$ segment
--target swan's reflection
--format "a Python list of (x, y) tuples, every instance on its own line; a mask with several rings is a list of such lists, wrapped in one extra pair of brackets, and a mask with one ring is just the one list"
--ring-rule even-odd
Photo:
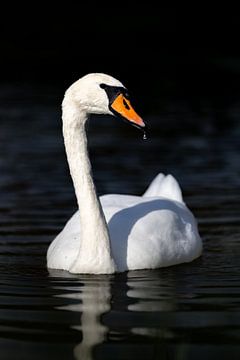
[(101, 324), (100, 320), (100, 316), (110, 310), (110, 300), (111, 296), (109, 279), (105, 278), (95, 282), (85, 283), (82, 289), (80, 297), (82, 301), (82, 304), (79, 304), (79, 309), (82, 313), (81, 320), (81, 329), (83, 338), (81, 343), (75, 347), (74, 354), (76, 359), (81, 359), (88, 360), (92, 359), (92, 351), (95, 346), (103, 342), (108, 331), (107, 327)]
[[(129, 331), (134, 335), (162, 339), (161, 345), (167, 343), (167, 339), (174, 337), (166, 320), (169, 312), (173, 312), (176, 308), (174, 292), (175, 285), (170, 276), (162, 277), (160, 272), (154, 271), (134, 271), (126, 273), (109, 276), (79, 275), (79, 276), (57, 271), (51, 271), (51, 275), (55, 277), (61, 278), (65, 275), (70, 281), (61, 285), (61, 280), (57, 283), (61, 286), (55, 286), (55, 288), (63, 290), (63, 294), (57, 295), (75, 302), (59, 307), (57, 309), (79, 312), (79, 325), (73, 327), (82, 332), (82, 340), (74, 349), (74, 358), (78, 360), (93, 360), (95, 347), (103, 343), (106, 339), (109, 329), (106, 324), (111, 323), (114, 329), (115, 337), (118, 332), (120, 338), (126, 335), (126, 328), (129, 338)], [(117, 314), (121, 314), (124, 310), (126, 316), (121, 319), (120, 324), (114, 314), (110, 313), (112, 296), (114, 301), (114, 309)], [(102, 323), (101, 316), (109, 311), (109, 313), (105, 318), (105, 324)], [(128, 311), (133, 312), (137, 312), (136, 317), (128, 316)], [(155, 314), (150, 316), (150, 312)], [(137, 326), (134, 320), (134, 318), (137, 322)]]
[[(166, 313), (176, 310), (176, 304), (174, 292), (174, 280), (168, 277), (167, 278), (160, 275), (158, 271), (139, 271), (135, 272), (129, 272), (127, 284), (129, 288), (127, 292), (128, 297), (135, 300), (134, 302), (128, 305), (128, 310), (136, 312), (154, 312), (157, 314)], [(147, 336), (161, 338), (167, 338), (172, 337), (172, 333), (169, 331), (168, 327), (161, 323), (157, 326), (155, 326), (148, 321), (146, 317), (142, 326), (135, 327), (134, 324), (130, 331), (134, 334)]]
[[(69, 291), (69, 293), (65, 293), (59, 296), (70, 299), (79, 300), (79, 302), (59, 307), (57, 309), (72, 311), (81, 313), (81, 317), (79, 326), (74, 326), (74, 328), (82, 332), (82, 341), (74, 349), (74, 358), (78, 360), (93, 360), (93, 350), (97, 344), (98, 345), (104, 342), (106, 335), (108, 331), (108, 327), (103, 325), (100, 320), (101, 315), (102, 315), (110, 310), (111, 293), (110, 288), (110, 276), (86, 276), (78, 276), (76, 280), (78, 279), (76, 286), (71, 286), (57, 287), (58, 289), (62, 288), (64, 292)], [(59, 276), (59, 271), (50, 271), (51, 276)], [(66, 273), (66, 277), (70, 277), (70, 273)], [(64, 273), (65, 272), (61, 272), (61, 278)]]

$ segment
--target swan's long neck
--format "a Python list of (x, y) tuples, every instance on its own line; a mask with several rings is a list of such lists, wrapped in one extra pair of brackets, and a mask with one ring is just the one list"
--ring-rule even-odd
[(76, 107), (76, 105), (65, 97), (63, 104), (63, 133), (67, 157), (78, 203), (80, 216), (81, 238), (79, 241), (79, 250), (75, 260), (70, 269), (71, 272), (78, 273), (112, 273), (116, 270), (111, 255), (110, 241), (106, 221), (98, 198), (96, 192), (92, 177), (91, 166), (89, 159), (87, 147), (87, 139), (85, 129), (85, 123), (87, 119), (87, 115), (85, 111)]

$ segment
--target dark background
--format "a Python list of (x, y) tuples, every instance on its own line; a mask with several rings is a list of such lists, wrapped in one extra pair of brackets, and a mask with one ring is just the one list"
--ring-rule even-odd
[(123, 82), (138, 101), (143, 110), (150, 112), (154, 108), (163, 108), (168, 100), (188, 101), (193, 108), (201, 106), (201, 102), (207, 100), (210, 106), (225, 108), (238, 100), (240, 89), (239, 12), (230, 6), (220, 5), (213, 9), (200, 7), (196, 5), (184, 9), (180, 6), (150, 2), (139, 3), (135, 2), (84, 2), (80, 1), (56, 2), (20, 2), (16, 3), (9, 1), (1, 12), (0, 18), (1, 36), (1, 47), (0, 66), (2, 83), (16, 82), (23, 84), (30, 82), (36, 85), (57, 86), (60, 96), (72, 82), (89, 72), (105, 72), (111, 74)]
[[(225, 3), (216, 5), (214, 10), (197, 3), (184, 9), (181, 1), (177, 7), (170, 2), (136, 2), (113, 0), (109, 3), (98, 1), (50, 1), (14, 2), (9, 0), (0, 7), (0, 292), (0, 337), (1, 359), (71, 359), (74, 347), (81, 342), (81, 314), (86, 309), (86, 320), (92, 309), (107, 308), (108, 295), (103, 292), (104, 300), (99, 298), (99, 288), (107, 291), (108, 283), (105, 278), (50, 274), (46, 267), (46, 252), (50, 243), (60, 231), (77, 208), (77, 204), (66, 158), (61, 126), (61, 103), (64, 92), (71, 83), (89, 72), (105, 72), (116, 77), (128, 87), (137, 111), (149, 125), (148, 141), (144, 141), (139, 130), (113, 118), (91, 119), (88, 124), (89, 146), (95, 184), (99, 195), (109, 193), (141, 195), (158, 172), (170, 173), (179, 181), (185, 201), (198, 221), (200, 234), (203, 240), (203, 257), (191, 263), (154, 271), (117, 275), (108, 280), (111, 291), (111, 308), (108, 314), (101, 315), (96, 332), (102, 339), (106, 328), (107, 338), (95, 348), (97, 358), (156, 358), (158, 353), (160, 359), (240, 359), (239, 277), (240, 189), (239, 157), (240, 151), (240, 44), (239, 37), (240, 11)], [(132, 311), (130, 306), (136, 303), (140, 311)], [(90, 306), (83, 306), (85, 298)]]

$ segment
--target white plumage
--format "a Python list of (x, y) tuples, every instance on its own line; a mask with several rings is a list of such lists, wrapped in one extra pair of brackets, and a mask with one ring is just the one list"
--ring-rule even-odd
[[(114, 86), (123, 86), (116, 79), (104, 74), (91, 74), (77, 81), (66, 93), (63, 105), (63, 130), (68, 160), (80, 210), (75, 213), (49, 247), (47, 257), (48, 267), (51, 268), (67, 270), (74, 273), (109, 273), (140, 269), (152, 269), (191, 261), (200, 256), (202, 249), (202, 242), (198, 232), (196, 221), (193, 215), (183, 202), (181, 190), (176, 180), (170, 175), (158, 174), (152, 182), (146, 192), (141, 196), (120, 195), (114, 194), (102, 196), (99, 203), (91, 177), (91, 169), (87, 152), (87, 143), (84, 126), (88, 112), (111, 114), (106, 94), (99, 84), (104, 83)], [(91, 93), (91, 97), (86, 95)]]

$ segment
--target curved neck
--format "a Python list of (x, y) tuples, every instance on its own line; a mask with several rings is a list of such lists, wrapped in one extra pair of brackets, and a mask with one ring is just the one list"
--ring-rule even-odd
[(110, 241), (106, 221), (98, 198), (96, 192), (92, 177), (91, 166), (88, 155), (87, 144), (87, 139), (85, 129), (85, 124), (87, 120), (87, 116), (86, 112), (76, 107), (76, 105), (65, 97), (63, 104), (63, 133), (67, 157), (79, 208), (80, 219), (81, 237), (79, 240), (79, 251), (75, 261), (71, 266), (70, 271), (76, 273), (113, 273), (115, 270), (114, 263), (111, 256)]

